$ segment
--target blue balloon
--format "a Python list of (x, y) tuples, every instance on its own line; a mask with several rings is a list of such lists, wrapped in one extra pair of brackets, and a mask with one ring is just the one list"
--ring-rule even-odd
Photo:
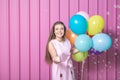
[(97, 50), (101, 52), (101, 51), (105, 51), (109, 49), (110, 48), (112, 44), (112, 40), (110, 36), (104, 33), (100, 33), (95, 35), (92, 37), (93, 42), (93, 46), (92, 47), (96, 50)]
[(73, 32), (78, 35), (81, 34), (85, 34), (88, 28), (88, 24), (87, 21), (83, 16), (79, 15), (75, 14), (77, 15), (73, 15), (70, 19), (69, 24), (70, 28), (72, 31)]
[(78, 36), (75, 40), (75, 46), (79, 51), (83, 52), (87, 52), (92, 46), (92, 40), (89, 36), (85, 34), (82, 34)]

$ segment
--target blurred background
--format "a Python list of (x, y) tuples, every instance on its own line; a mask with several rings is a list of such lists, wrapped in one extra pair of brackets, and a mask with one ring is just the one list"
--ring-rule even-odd
[(74, 65), (76, 80), (80, 80), (81, 78), (81, 74), (83, 73), (83, 80), (120, 80), (120, 49), (120, 0), (0, 0), (0, 80), (51, 80), (51, 70), (48, 64), (46, 64), (45, 59), (45, 52), (46, 44), (49, 34), (51, 28), (54, 22), (58, 21), (59, 20), (64, 22), (67, 27), (68, 30), (69, 28), (69, 21), (71, 17), (75, 14), (80, 11), (84, 11), (89, 14), (90, 17), (97, 14), (102, 16), (104, 19), (105, 23), (103, 32), (104, 32), (110, 35), (112, 39), (112, 44), (111, 48), (107, 51), (99, 55), (93, 55), (89, 54), (88, 58), (85, 61), (83, 72), (80, 71), (82, 71), (82, 63), (80, 62), (75, 62), (74, 60)]

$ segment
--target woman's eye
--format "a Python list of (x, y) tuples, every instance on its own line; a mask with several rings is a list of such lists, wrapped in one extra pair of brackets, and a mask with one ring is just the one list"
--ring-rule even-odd
[(60, 30), (64, 30), (64, 28), (60, 28)]
[(54, 30), (64, 30), (64, 28), (57, 28)]
[(58, 28), (54, 29), (57, 30), (58, 30)]
[(61, 30), (64, 30), (64, 28), (61, 28)]

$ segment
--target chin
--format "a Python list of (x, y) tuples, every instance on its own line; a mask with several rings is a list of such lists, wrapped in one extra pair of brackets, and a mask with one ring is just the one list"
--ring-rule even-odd
[(62, 36), (57, 36), (57, 38), (62, 38)]
[(62, 35), (57, 36), (60, 38), (61, 38), (64, 36)]
[(62, 36), (57, 37), (60, 38), (62, 38)]

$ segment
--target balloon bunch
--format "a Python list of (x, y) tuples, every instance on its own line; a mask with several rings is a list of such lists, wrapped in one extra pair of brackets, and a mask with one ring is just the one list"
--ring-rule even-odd
[(90, 17), (89, 16), (86, 12), (82, 11), (81, 11), (77, 13), (70, 18), (69, 24), (70, 30), (69, 28), (66, 32), (66, 36), (69, 40), (73, 47), (74, 45), (76, 49), (80, 51), (74, 54), (72, 54), (73, 59), (78, 62), (84, 61), (87, 57), (86, 57), (88, 54), (88, 52), (94, 54), (98, 55), (102, 53), (110, 48), (112, 44), (112, 40), (110, 36), (108, 34), (104, 33), (102, 33), (102, 32), (104, 28), (104, 19), (99, 15), (94, 15)]

